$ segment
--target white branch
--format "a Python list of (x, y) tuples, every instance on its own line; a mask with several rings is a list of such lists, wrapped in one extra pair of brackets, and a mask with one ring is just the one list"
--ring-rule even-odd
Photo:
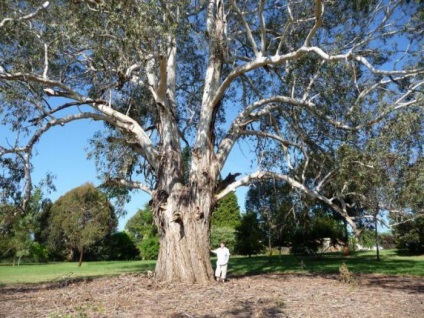
[(112, 183), (119, 186), (127, 188), (141, 190), (150, 195), (151, 197), (153, 194), (154, 190), (144, 184), (140, 182), (125, 179), (119, 178), (111, 178), (113, 179), (106, 180), (105, 185), (109, 184), (107, 183)]
[(261, 51), (262, 55), (265, 55), (266, 45), (266, 27), (264, 18), (263, 13), (264, 6), (265, 2), (264, 0), (260, 0), (259, 5), (258, 16), (259, 14), (259, 19), (261, 27)]
[(235, 0), (230, 0), (230, 2), (233, 8), (241, 20), (245, 28), (247, 37), (250, 43), (255, 54), (255, 56), (261, 56), (261, 55), (258, 49), (251, 30), (243, 14), (240, 10), (236, 4)]
[(293, 187), (298, 189), (312, 198), (317, 199), (327, 204), (344, 218), (355, 231), (356, 229), (356, 225), (352, 219), (349, 216), (345, 208), (339, 206), (335, 204), (330, 200), (317, 192), (310, 189), (305, 186), (287, 175), (264, 171), (257, 171), (238, 180), (234, 182), (227, 186), (224, 190), (214, 196), (217, 201), (222, 198), (229, 193), (235, 191), (238, 187), (243, 186), (247, 186), (255, 181), (264, 180), (270, 180), (274, 179), (284, 181)]
[(48, 46), (45, 42), (44, 45), (44, 65), (43, 78), (47, 79), (48, 73), (49, 64), (48, 57)]
[(42, 10), (46, 9), (50, 4), (49, 1), (46, 1), (33, 12), (27, 15), (17, 18), (7, 18), (3, 19), (0, 23), (0, 28), (4, 26), (6, 22), (19, 21), (32, 19), (34, 17)]
[(310, 42), (312, 38), (315, 34), (322, 23), (322, 16), (324, 12), (324, 5), (321, 0), (316, 0), (315, 15), (315, 23), (313, 27), (310, 31), (306, 39), (305, 38), (304, 46), (308, 47), (310, 46)]

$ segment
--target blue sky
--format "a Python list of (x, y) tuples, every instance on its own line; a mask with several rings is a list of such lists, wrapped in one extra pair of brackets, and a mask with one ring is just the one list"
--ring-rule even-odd
[[(33, 157), (33, 163), (34, 169), (32, 175), (34, 185), (37, 185), (49, 172), (55, 176), (54, 183), (56, 191), (46, 196), (54, 201), (67, 192), (87, 182), (91, 182), (96, 186), (101, 183), (97, 178), (94, 161), (87, 159), (87, 154), (85, 149), (88, 145), (88, 141), (93, 135), (93, 133), (104, 128), (102, 123), (89, 120), (84, 120), (73, 122), (63, 126), (54, 127), (44, 134), (36, 146), (37, 151)], [(131, 200), (125, 207), (127, 214), (119, 219), (119, 230), (123, 229), (128, 219), (139, 209), (144, 207), (146, 203), (150, 200), (150, 196), (142, 191), (133, 192)], [(245, 172), (251, 162), (245, 157), (247, 153), (241, 153), (237, 144), (232, 154), (228, 160), (222, 174), (224, 178), (230, 172)], [(5, 136), (12, 142), (13, 138), (10, 131), (4, 126), (0, 126), (0, 144), (3, 144)], [(242, 211), (244, 210), (245, 195), (247, 187), (239, 188), (236, 193), (238, 197), (240, 206)]]

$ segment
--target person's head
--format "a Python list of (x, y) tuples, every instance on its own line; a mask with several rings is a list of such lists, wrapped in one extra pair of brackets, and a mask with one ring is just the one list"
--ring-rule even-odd
[(225, 247), (225, 242), (222, 241), (220, 244), (220, 247), (223, 248)]

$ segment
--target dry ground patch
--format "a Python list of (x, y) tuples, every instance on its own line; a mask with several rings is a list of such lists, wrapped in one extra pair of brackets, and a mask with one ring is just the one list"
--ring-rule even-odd
[(355, 275), (356, 284), (352, 285), (341, 283), (337, 275), (283, 274), (279, 275), (275, 274), (239, 277), (234, 277), (224, 284), (214, 283), (207, 286), (201, 285), (186, 286), (182, 285), (159, 284), (144, 275), (126, 274), (121, 276), (102, 278), (93, 280), (65, 281), (47, 284), (10, 286), (0, 288), (0, 317), (177, 317), (315, 317), (411, 317), (424, 317), (424, 277), (375, 275)]

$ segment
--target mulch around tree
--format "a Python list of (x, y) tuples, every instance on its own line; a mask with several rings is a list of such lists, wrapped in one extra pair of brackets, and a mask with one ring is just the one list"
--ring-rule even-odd
[(174, 317), (208, 317), (300, 317), (327, 318), (368, 317), (373, 318), (384, 317), (415, 318), (424, 317), (424, 277), (372, 275), (356, 275), (354, 284), (340, 282), (337, 275), (326, 275), (274, 274), (240, 277), (230, 277), (227, 283), (214, 282), (209, 285), (194, 285), (160, 284), (142, 274), (129, 274), (115, 277), (101, 278), (92, 280), (64, 281), (46, 284), (10, 286), (0, 287), (0, 317), (129, 317)]

